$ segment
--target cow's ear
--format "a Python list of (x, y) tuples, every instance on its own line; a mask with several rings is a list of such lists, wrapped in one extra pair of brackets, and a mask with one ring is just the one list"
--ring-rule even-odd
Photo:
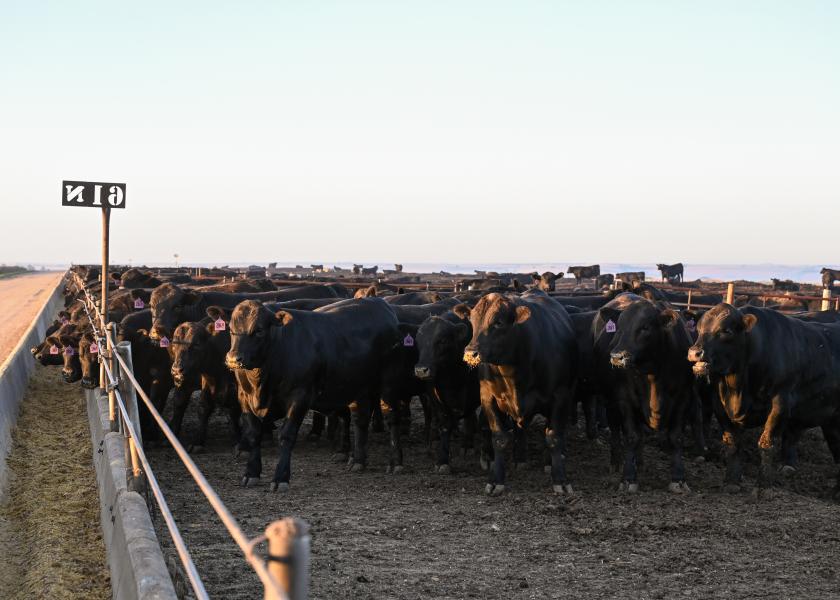
[(660, 322), (665, 328), (669, 329), (673, 327), (679, 320), (679, 313), (673, 309), (667, 308), (661, 311), (659, 316)]
[(287, 325), (293, 321), (293, 317), (291, 313), (282, 310), (275, 312), (275, 318), (278, 323), (283, 326)]
[(455, 326), (456, 335), (458, 340), (465, 345), (470, 342), (472, 336), (471, 335), (470, 327), (465, 323), (457, 323)]
[(363, 288), (357, 291), (354, 297), (357, 298), (372, 297), (376, 297), (377, 295), (376, 287), (372, 285), (366, 288)]
[(749, 332), (754, 327), (757, 322), (757, 317), (752, 314), (744, 314), (742, 318), (745, 332)]
[(467, 305), (462, 303), (455, 306), (451, 311), (463, 320), (470, 320), (471, 310)]
[(225, 314), (223, 309), (219, 306), (209, 306), (206, 310), (206, 315), (214, 321), (224, 317)]
[(52, 346), (57, 346), (61, 345), (61, 343), (58, 337), (56, 336), (51, 335), (46, 338), (45, 343)]
[(119, 281), (121, 280), (121, 275), (123, 275), (119, 272), (110, 272), (110, 277), (112, 280)]
[(515, 312), (515, 323), (519, 324), (523, 323), (529, 319), (531, 315), (531, 311), (529, 307), (525, 306), (517, 306)]
[(201, 294), (193, 290), (185, 290), (183, 298), (185, 304), (195, 304), (199, 302), (201, 298)]
[(620, 316), (621, 311), (611, 307), (603, 307), (599, 309), (599, 316), (605, 323), (609, 321), (617, 322)]
[(541, 277), (537, 272), (533, 272), (530, 274), (532, 279), (534, 282), (538, 282), (541, 281)]

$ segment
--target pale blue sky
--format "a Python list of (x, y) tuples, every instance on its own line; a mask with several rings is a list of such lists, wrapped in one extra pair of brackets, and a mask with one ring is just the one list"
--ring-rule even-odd
[(526, 262), (539, 261), (839, 263), (837, 231), (840, 218), (840, 3), (799, 1), (520, 2), (200, 2), (85, 3), (0, 0), (0, 201), (3, 222), (0, 261), (93, 261), (98, 259), (99, 223), (95, 210), (61, 208), (59, 192), (62, 178), (128, 182), (127, 210), (113, 213), (113, 261), (171, 261), (175, 251), (186, 261)]

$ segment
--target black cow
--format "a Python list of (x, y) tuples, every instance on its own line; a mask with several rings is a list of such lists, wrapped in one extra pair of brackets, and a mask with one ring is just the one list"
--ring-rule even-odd
[(771, 278), (772, 286), (773, 290), (785, 291), (789, 291), (793, 292), (800, 291), (800, 285), (796, 283), (791, 280), (781, 280), (777, 278)]
[(551, 479), (555, 493), (567, 494), (572, 492), (565, 470), (565, 429), (568, 419), (569, 404), (573, 401), (574, 378), (576, 357), (575, 336), (569, 316), (560, 304), (542, 292), (531, 291), (518, 298), (512, 298), (493, 293), (482, 298), (470, 313), (473, 336), (464, 353), (464, 361), (471, 366), (480, 367), (479, 375), (481, 404), (492, 434), (494, 460), (486, 490), (491, 496), (503, 493), (505, 485), (504, 453), (510, 442), (510, 436), (503, 428), (506, 417), (513, 421), (515, 438), (514, 459), (516, 463), (524, 462), (524, 429), (535, 413), (543, 414), (547, 418), (546, 441), (551, 457)]
[(324, 285), (307, 285), (284, 288), (276, 291), (247, 294), (237, 294), (221, 292), (209, 292), (182, 288), (176, 285), (167, 283), (155, 288), (151, 296), (150, 305), (154, 322), (149, 333), (152, 339), (161, 339), (170, 335), (177, 325), (184, 322), (201, 320), (210, 306), (217, 306), (231, 309), (244, 300), (249, 299), (264, 301), (276, 301), (319, 298), (337, 298), (338, 294), (332, 287)]
[[(728, 491), (739, 491), (742, 469), (743, 431), (753, 427), (763, 427), (758, 443), (761, 459), (758, 483), (760, 489), (769, 483), (772, 464), (772, 451), (776, 438), (782, 436), (782, 455), (789, 466), (795, 467), (795, 445), (802, 432), (809, 427), (820, 427), (836, 464), (840, 463), (840, 323), (811, 322), (786, 316), (770, 309), (747, 307), (739, 310), (723, 302), (706, 312), (698, 324), (698, 338), (687, 354), (697, 376), (708, 378), (717, 389), (719, 402), (715, 404), (717, 418), (724, 430), (723, 440), (727, 458), (726, 482)], [(840, 471), (833, 494), (840, 500)]]
[(441, 301), (444, 297), (440, 293), (432, 291), (420, 291), (416, 292), (400, 293), (389, 296), (383, 296), (383, 298), (389, 305), (420, 305), (433, 303)]
[(613, 274), (603, 274), (596, 277), (595, 287), (598, 289), (602, 289), (610, 286), (614, 284), (615, 279)]
[(117, 281), (120, 288), (130, 289), (141, 288), (154, 288), (162, 284), (163, 281), (150, 272), (142, 272), (136, 268), (132, 268), (121, 273), (115, 272), (111, 273), (111, 277)]
[[(452, 430), (456, 428), (460, 420), (464, 420), (463, 452), (473, 448), (475, 431), (477, 426), (476, 413), (480, 405), (478, 371), (465, 364), (463, 360), (464, 349), (473, 336), (470, 320), (454, 312), (448, 312), (443, 315), (430, 317), (421, 324), (416, 336), (418, 359), (414, 368), (415, 376), (427, 384), (429, 391), (430, 405), (439, 427), (440, 441), (436, 454), (436, 470), (441, 473), (450, 473), (450, 439)], [(489, 461), (489, 450), (485, 458)]]
[(597, 278), (600, 274), (600, 265), (593, 265), (589, 266), (570, 266), (566, 272), (574, 275), (577, 284), (580, 285), (584, 278)]
[(256, 482), (261, 474), (261, 420), (285, 419), (279, 431), (280, 455), (271, 486), (272, 491), (285, 491), (289, 487), (291, 454), (303, 416), (311, 409), (328, 414), (353, 405), (352, 419), (355, 431), (353, 470), (362, 470), (366, 462), (368, 424), (373, 403), (378, 401), (381, 385), (380, 378), (390, 354), (401, 340), (397, 319), (389, 306), (379, 298), (365, 298), (337, 307), (328, 307), (311, 312), (289, 310), (273, 313), (253, 300), (244, 301), (234, 309), (230, 322), (231, 348), (226, 357), (227, 366), (234, 370), (238, 386), (238, 396), (243, 414), (243, 433), (249, 448), (249, 458), (242, 484), (247, 486)]
[(370, 275), (374, 276), (377, 274), (378, 270), (378, 265), (371, 267), (363, 267), (361, 271), (362, 276), (363, 275)]
[(352, 272), (357, 275), (361, 274), (361, 271), (363, 267), (363, 265), (359, 264), (354, 264), (352, 268)]
[(611, 433), (611, 457), (614, 468), (622, 463), (622, 436), (625, 443), (621, 489), (633, 493), (638, 491), (637, 467), (641, 459), (644, 428), (664, 433), (671, 452), (671, 480), (669, 491), (676, 493), (688, 492), (682, 455), (684, 423), (687, 414), (695, 414), (698, 404), (693, 385), (692, 367), (685, 357), (691, 343), (690, 334), (680, 314), (672, 309), (659, 306), (648, 300), (634, 295), (624, 295), (600, 309), (598, 317), (593, 323), (596, 359), (600, 370), (599, 382), (607, 400), (607, 409)]
[(208, 421), (214, 408), (221, 406), (228, 410), (234, 443), (238, 443), (240, 438), (239, 417), (241, 412), (236, 397), (236, 387), (234, 375), (225, 365), (225, 357), (231, 346), (229, 330), (223, 310), (217, 307), (209, 307), (207, 317), (201, 321), (181, 323), (175, 330), (169, 348), (171, 363), (171, 375), (177, 390), (173, 400), (172, 430), (179, 436), (184, 415), (193, 390), (200, 389), (199, 418), (199, 430), (189, 449), (192, 453), (201, 451), (206, 443)]
[(657, 264), (657, 269), (660, 270), (663, 282), (667, 281), (674, 283), (678, 281), (682, 283), (684, 276), (684, 265), (681, 263), (677, 263), (672, 265), (662, 264)]
[(822, 268), (820, 272), (822, 277), (822, 284), (824, 288), (829, 289), (831, 288), (836, 280), (840, 280), (840, 270), (831, 269), (827, 268)]
[(547, 271), (541, 274), (535, 273), (532, 274), (534, 287), (545, 292), (554, 292), (556, 288), (556, 281), (563, 277), (563, 273), (556, 274), (549, 271)]

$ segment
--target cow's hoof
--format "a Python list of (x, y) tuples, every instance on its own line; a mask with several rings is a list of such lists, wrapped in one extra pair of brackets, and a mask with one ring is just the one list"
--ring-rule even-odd
[(553, 484), (552, 488), (555, 494), (571, 496), (574, 492), (571, 484)]
[(204, 452), (206, 448), (202, 445), (198, 444), (194, 444), (189, 446), (188, 451), (191, 454), (200, 454)]
[(488, 483), (485, 487), (485, 493), (490, 496), (499, 496), (503, 494), (505, 489), (505, 485)]
[(671, 482), (668, 487), (668, 491), (674, 494), (687, 494), (691, 491), (686, 482), (682, 481), (683, 482)]
[(636, 482), (625, 482), (627, 481), (621, 483), (619, 487), (619, 491), (624, 492), (631, 494), (637, 494), (639, 491), (639, 484)]
[(241, 481), (241, 487), (254, 487), (260, 483), (260, 477), (254, 477), (244, 476)]
[(289, 491), (290, 487), (289, 482), (272, 482), (270, 486), (270, 491), (273, 492), (285, 493)]
[(543, 470), (544, 468), (544, 473), (549, 474), (551, 473), (551, 469), (552, 469), (551, 465), (544, 465)]
[(782, 475), (788, 477), (794, 474), (797, 469), (791, 465), (784, 465), (780, 467), (779, 472)]
[(728, 483), (723, 486), (723, 491), (730, 494), (736, 494), (741, 493), (742, 489), (740, 485), (736, 483)]
[(436, 466), (436, 472), (442, 475), (447, 475), (451, 474), (451, 468), (449, 464), (441, 464)]
[(490, 462), (483, 456), (479, 459), (479, 464), (482, 471), (488, 471), (490, 466)]
[(347, 453), (334, 453), (331, 457), (331, 461), (338, 463), (343, 463), (347, 462), (349, 457)]
[(365, 466), (363, 463), (355, 462), (351, 465), (350, 470), (352, 472), (361, 472), (365, 470)]

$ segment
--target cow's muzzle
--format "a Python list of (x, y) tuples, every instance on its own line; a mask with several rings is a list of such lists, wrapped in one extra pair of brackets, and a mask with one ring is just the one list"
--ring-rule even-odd
[(97, 386), (96, 382), (92, 378), (88, 377), (82, 377), (81, 384), (83, 388), (91, 390), (96, 388)]
[(226, 355), (225, 363), (228, 368), (232, 370), (242, 369), (245, 368), (243, 359), (239, 356)]
[(428, 380), (432, 378), (432, 372), (431, 368), (424, 366), (415, 366), (414, 372), (416, 378), (423, 380)]
[(633, 363), (633, 359), (631, 354), (626, 351), (621, 351), (623, 352), (611, 353), (610, 358), (610, 363), (613, 367), (622, 368), (627, 368), (631, 367)]
[(480, 354), (477, 350), (469, 349), (465, 349), (463, 356), (463, 361), (471, 367), (477, 367), (481, 362), (481, 358)]

